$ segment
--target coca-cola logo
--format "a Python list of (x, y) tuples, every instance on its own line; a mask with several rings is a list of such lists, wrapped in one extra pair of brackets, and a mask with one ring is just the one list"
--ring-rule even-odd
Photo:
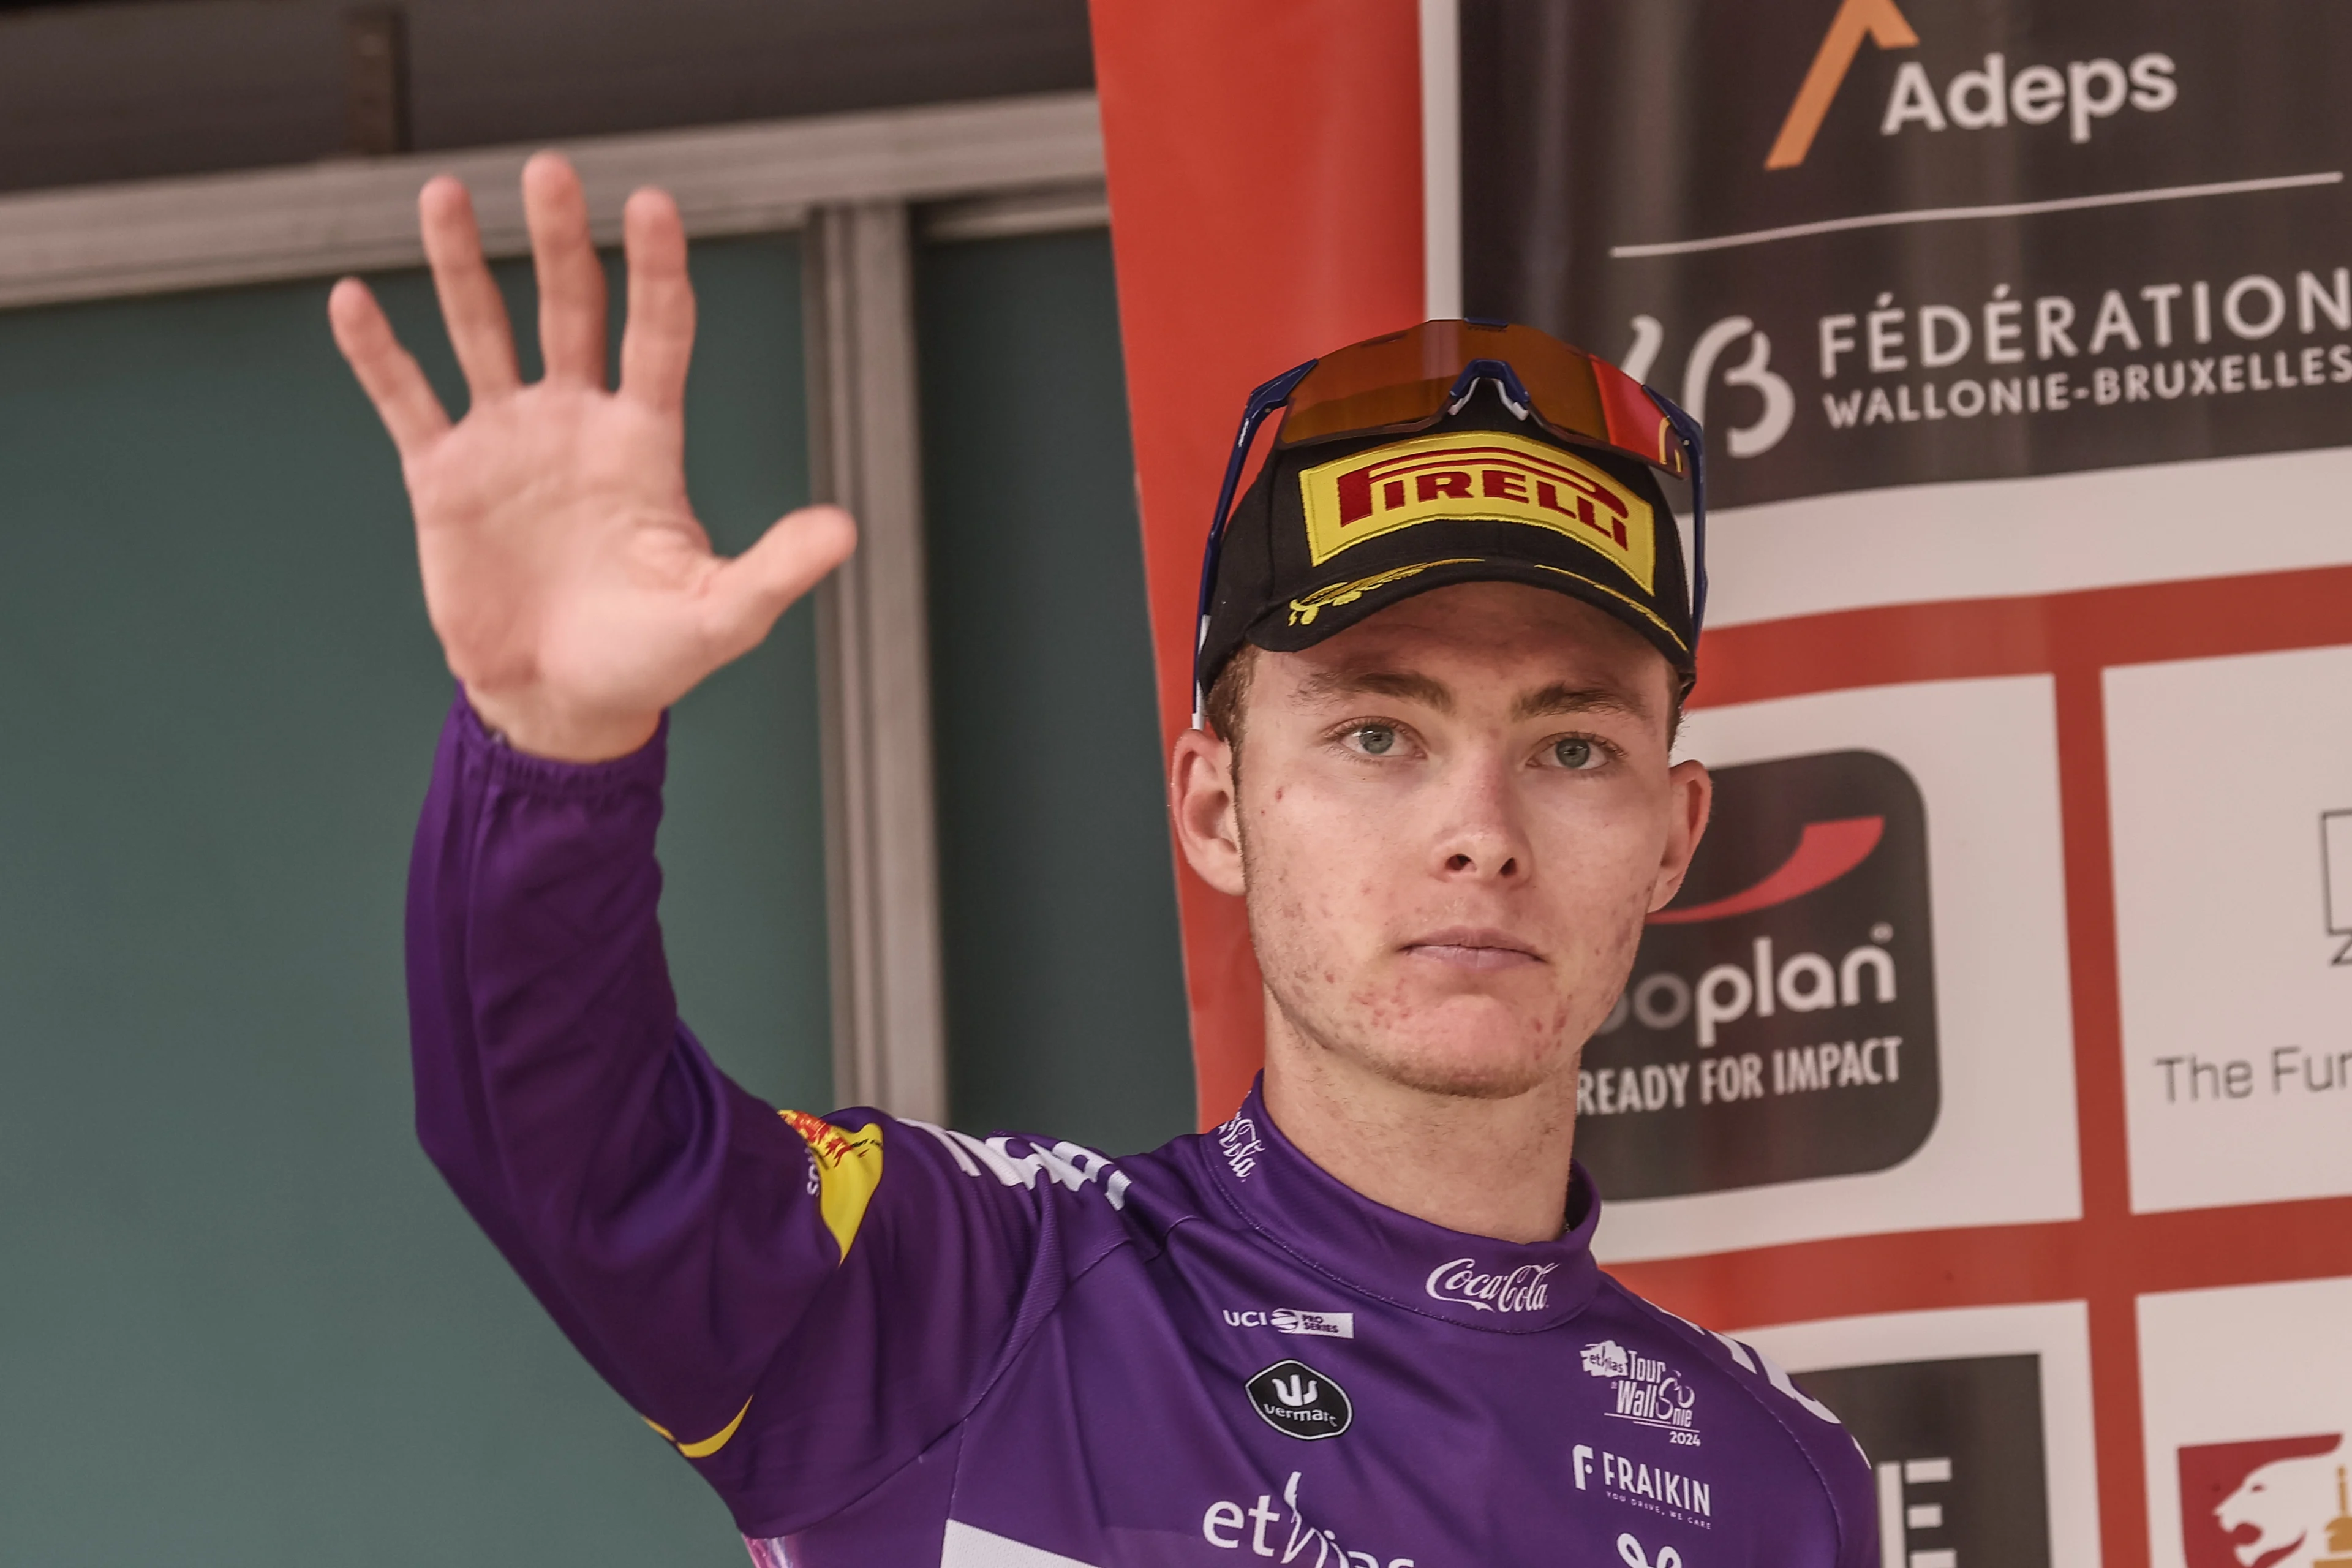
[(1507, 1312), (1541, 1311), (1549, 1303), (1548, 1278), (1559, 1266), (1555, 1263), (1524, 1265), (1500, 1273), (1484, 1270), (1475, 1258), (1465, 1257), (1447, 1261), (1431, 1271), (1425, 1283), (1425, 1292), (1434, 1300), (1469, 1306), (1477, 1310)]
[(1247, 1179), (1257, 1166), (1256, 1157), (1265, 1149), (1253, 1120), (1238, 1112), (1219, 1129), (1218, 1142), (1230, 1169), (1237, 1179)]

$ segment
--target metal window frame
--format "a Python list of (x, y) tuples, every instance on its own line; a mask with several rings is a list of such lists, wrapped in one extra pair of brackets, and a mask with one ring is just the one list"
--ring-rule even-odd
[[(689, 237), (804, 231), (804, 308), (815, 494), (858, 512), (860, 552), (820, 590), (819, 613), (835, 1100), (940, 1121), (948, 1112), (912, 289), (914, 245), (1100, 227), (1108, 222), (1096, 97), (1066, 93), (558, 142), (581, 172), (599, 242), (617, 242), (620, 205), (630, 189), (656, 184), (676, 196)], [(473, 188), (486, 247), (495, 258), (527, 254), (517, 177), (532, 147), (513, 146), (0, 195), (0, 309), (421, 266), (414, 195), (430, 174), (450, 171)]]

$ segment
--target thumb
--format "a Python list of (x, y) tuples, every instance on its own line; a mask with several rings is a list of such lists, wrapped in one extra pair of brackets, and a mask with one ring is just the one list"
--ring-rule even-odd
[(856, 542), (856, 526), (848, 512), (836, 506), (820, 505), (800, 509), (782, 517), (749, 550), (720, 565), (706, 588), (706, 631), (730, 658), (760, 643), (783, 611), (850, 555)]

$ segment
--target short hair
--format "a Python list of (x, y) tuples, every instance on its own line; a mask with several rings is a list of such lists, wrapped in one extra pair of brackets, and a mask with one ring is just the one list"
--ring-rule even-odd
[(1223, 666), (1206, 695), (1202, 711), (1212, 733), (1227, 742), (1234, 753), (1236, 774), (1244, 725), (1244, 711), (1259, 648), (1245, 642)]

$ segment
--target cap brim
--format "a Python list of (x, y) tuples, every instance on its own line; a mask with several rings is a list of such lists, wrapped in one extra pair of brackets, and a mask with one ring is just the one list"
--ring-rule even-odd
[(1511, 582), (1553, 590), (1590, 605), (1622, 623), (1654, 646), (1688, 687), (1695, 675), (1695, 654), (1664, 621), (1633, 596), (1566, 567), (1496, 554), (1445, 554), (1390, 567), (1370, 576), (1339, 580), (1263, 613), (1244, 631), (1247, 642), (1270, 651), (1299, 652), (1397, 604), (1436, 588), (1469, 582)]

